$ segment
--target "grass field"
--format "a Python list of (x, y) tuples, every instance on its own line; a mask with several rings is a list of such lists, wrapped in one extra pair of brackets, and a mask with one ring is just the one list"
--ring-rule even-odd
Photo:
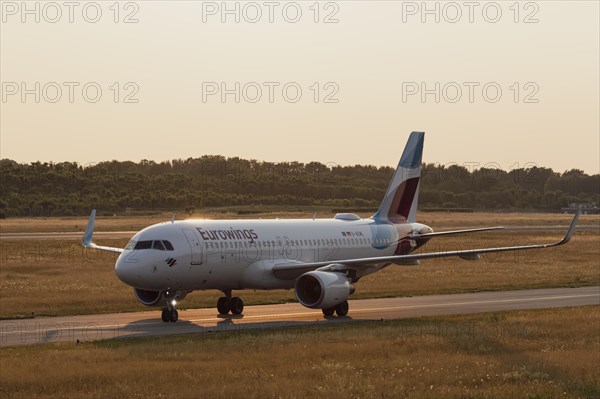
[(426, 318), (330, 325), (321, 327), (276, 329), (197, 335), (104, 341), (96, 343), (64, 344), (2, 349), (0, 360), (0, 396), (4, 398), (60, 398), (155, 397), (173, 398), (222, 397), (251, 398), (524, 398), (600, 398), (600, 307), (589, 307)]
[[(75, 240), (62, 242), (49, 240), (20, 242), (2, 240), (0, 244), (1, 251), (0, 274), (0, 318), (27, 317), (33, 312), (40, 316), (83, 314), (148, 310), (134, 299), (132, 289), (118, 280), (114, 273), (115, 254), (83, 249)], [(391, 266), (358, 282), (353, 298), (419, 295), (426, 294), (550, 287), (592, 285), (600, 285), (600, 234), (584, 230), (577, 233), (568, 245), (556, 248), (517, 253), (490, 254), (477, 261), (468, 261), (457, 258), (447, 258), (424, 261), (420, 266)], [(440, 238), (430, 242), (423, 248), (424, 252), (462, 248), (469, 248), (551, 242), (560, 238), (561, 232), (544, 233), (540, 232), (490, 233)], [(294, 301), (293, 291), (247, 291), (235, 292), (243, 297), (246, 305)], [(216, 291), (194, 292), (179, 304), (179, 308), (214, 307), (220, 292)], [(105, 240), (104, 244), (122, 246), (126, 240)]]

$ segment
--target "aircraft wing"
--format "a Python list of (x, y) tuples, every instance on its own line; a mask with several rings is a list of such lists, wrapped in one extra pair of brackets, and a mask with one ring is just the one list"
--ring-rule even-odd
[(92, 240), (96, 213), (96, 209), (93, 209), (90, 216), (84, 235), (82, 238), (82, 244), (85, 248), (89, 248), (106, 251), (117, 253), (122, 253), (125, 249), (115, 247), (101, 246), (95, 244)]
[(326, 271), (337, 271), (369, 268), (376, 264), (383, 264), (396, 262), (445, 257), (458, 256), (467, 259), (477, 259), (480, 254), (535, 249), (540, 249), (563, 245), (570, 241), (574, 232), (580, 212), (579, 210), (574, 217), (568, 230), (563, 239), (555, 243), (520, 246), (501, 247), (437, 252), (364, 258), (346, 259), (334, 260), (318, 262), (304, 263), (297, 262), (293, 263), (280, 263), (273, 266), (273, 272), (276, 277), (289, 280), (298, 278), (301, 275), (309, 271), (315, 270)]
[(499, 226), (497, 227), (487, 227), (481, 228), (467, 229), (447, 231), (427, 233), (422, 234), (418, 234), (407, 237), (407, 238), (412, 239), (425, 238), (429, 238), (437, 236), (451, 235), (478, 232), (495, 230), (504, 229), (504, 227)]

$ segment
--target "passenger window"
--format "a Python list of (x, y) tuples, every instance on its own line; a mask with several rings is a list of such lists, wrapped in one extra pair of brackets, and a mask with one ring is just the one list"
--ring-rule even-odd
[(153, 249), (161, 250), (165, 250), (164, 246), (163, 246), (162, 242), (157, 240), (153, 242)]

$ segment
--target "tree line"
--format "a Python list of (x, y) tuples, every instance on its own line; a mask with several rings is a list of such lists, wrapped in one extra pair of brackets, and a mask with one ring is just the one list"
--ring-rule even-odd
[[(312, 162), (308, 163), (292, 162), (275, 163), (218, 156), (203, 156), (199, 158), (178, 159), (162, 162), (143, 160), (139, 162), (113, 161), (84, 165), (73, 162), (48, 163), (44, 162), (20, 163), (7, 159), (0, 160), (0, 217), (87, 215), (93, 206), (104, 213), (117, 213), (147, 211), (175, 211), (252, 205), (327, 206), (334, 208), (376, 209), (382, 199), (394, 170), (390, 167), (379, 167), (368, 165), (341, 166)], [(467, 208), (477, 210), (534, 210), (557, 211), (571, 203), (598, 203), (600, 188), (600, 174), (590, 175), (575, 169), (559, 173), (547, 168), (534, 166), (507, 171), (495, 168), (471, 168), (459, 165), (423, 164), (419, 208)]]

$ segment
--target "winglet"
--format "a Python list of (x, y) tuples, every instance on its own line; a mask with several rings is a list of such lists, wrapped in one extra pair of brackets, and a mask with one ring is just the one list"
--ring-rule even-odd
[(87, 226), (84, 234), (82, 238), (82, 244), (85, 248), (86, 247), (93, 243), (92, 242), (96, 212), (96, 209), (92, 209)]
[(565, 236), (562, 240), (552, 245), (552, 246), (561, 245), (565, 244), (570, 241), (574, 233), (578, 219), (581, 213), (581, 209), (578, 209)]
[(102, 246), (96, 245), (93, 241), (93, 235), (96, 212), (96, 209), (93, 209), (91, 212), (88, 223), (86, 227), (85, 232), (82, 238), (82, 244), (85, 248), (89, 248), (117, 253), (121, 253), (125, 250), (121, 248)]

